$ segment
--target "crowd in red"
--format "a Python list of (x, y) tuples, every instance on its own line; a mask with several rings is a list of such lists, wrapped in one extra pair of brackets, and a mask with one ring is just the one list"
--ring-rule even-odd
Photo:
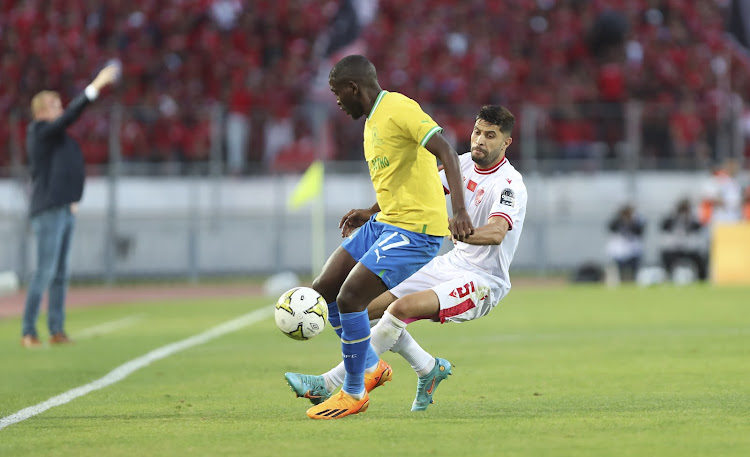
[[(381, 87), (406, 94), (421, 103), (445, 129), (458, 151), (465, 150), (475, 113), (482, 103), (505, 104), (521, 118), (526, 101), (541, 106), (538, 128), (540, 152), (544, 157), (575, 158), (592, 156), (595, 144), (603, 144), (611, 154), (623, 135), (623, 102), (633, 99), (644, 100), (643, 155), (660, 158), (710, 156), (716, 120), (727, 100), (721, 86), (722, 68), (727, 67), (732, 91), (748, 95), (747, 65), (724, 34), (725, 0), (507, 0), (502, 2), (433, 0), (428, 2), (377, 1), (374, 15), (363, 23), (358, 40), (378, 68)], [(123, 62), (123, 80), (72, 128), (91, 164), (107, 162), (111, 106), (122, 104), (121, 145), (125, 160), (155, 162), (204, 160), (210, 152), (212, 120), (218, 113), (237, 113), (248, 130), (242, 158), (266, 169), (303, 167), (316, 156), (313, 121), (301, 108), (320, 66), (319, 38), (324, 34), (342, 2), (338, 0), (163, 0), (24, 0), (0, 4), (0, 114), (0, 168), (11, 162), (11, 143), (22, 145), (30, 98), (41, 89), (58, 89), (65, 103), (80, 92), (107, 60), (115, 56)], [(330, 158), (361, 159), (361, 125), (336, 112), (324, 129), (331, 132)]]
[(624, 102), (635, 99), (643, 101), (643, 158), (696, 158), (710, 154), (719, 110), (728, 105), (719, 76), (725, 66), (732, 91), (748, 96), (748, 67), (741, 51), (727, 39), (725, 28), (727, 1), (709, 0), (514, 0), (502, 2), (456, 2), (439, 0), (417, 5), (393, 0), (381, 0), (378, 16), (363, 34), (372, 58), (379, 66), (382, 86), (405, 92), (417, 100), (435, 103), (437, 118), (457, 132), (459, 144), (468, 138), (477, 104), (490, 102), (505, 104), (520, 118), (522, 104), (529, 102), (540, 106), (538, 130), (541, 154), (546, 157), (579, 158), (593, 155), (595, 143), (603, 144), (610, 155), (615, 153), (614, 146), (623, 139)]
[(10, 141), (23, 145), (24, 130), (30, 115), (28, 107), (34, 94), (43, 89), (52, 89), (60, 92), (64, 104), (81, 92), (100, 68), (111, 58), (119, 58), (123, 64), (123, 81), (105, 94), (70, 130), (82, 145), (88, 163), (97, 164), (107, 161), (110, 109), (116, 103), (122, 104), (122, 154), (126, 160), (160, 162), (174, 160), (200, 160), (208, 157), (214, 105), (251, 113), (261, 121), (248, 124), (256, 131), (247, 153), (253, 160), (252, 151), (263, 149), (262, 120), (292, 111), (293, 104), (304, 96), (310, 73), (309, 59), (313, 40), (326, 26), (331, 7), (322, 8), (319, 1), (269, 0), (240, 1), (176, 0), (23, 0), (0, 3), (0, 73), (3, 81), (0, 85), (0, 167), (11, 162)]

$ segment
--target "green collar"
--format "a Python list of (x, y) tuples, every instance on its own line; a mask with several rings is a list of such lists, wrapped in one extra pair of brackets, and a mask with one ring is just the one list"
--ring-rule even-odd
[(389, 92), (385, 90), (381, 90), (377, 97), (375, 102), (368, 116), (367, 115), (367, 119), (371, 118), (382, 99), (382, 98)]

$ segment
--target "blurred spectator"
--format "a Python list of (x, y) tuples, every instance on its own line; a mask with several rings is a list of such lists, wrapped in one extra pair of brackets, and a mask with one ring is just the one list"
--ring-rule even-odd
[(724, 162), (713, 174), (704, 188), (700, 219), (702, 223), (710, 225), (716, 223), (739, 221), (742, 217), (742, 188), (737, 177), (739, 166), (737, 162), (731, 159)]
[(590, 158), (592, 150), (591, 146), (594, 139), (594, 133), (592, 124), (586, 119), (585, 119), (581, 110), (581, 105), (573, 103), (569, 96), (563, 93), (559, 95), (563, 101), (556, 106), (550, 113), (550, 117), (552, 132), (551, 138), (555, 141), (560, 149), (560, 154), (561, 158), (570, 159), (585, 159)]
[(263, 161), (267, 168), (275, 162), (280, 151), (289, 146), (293, 143), (295, 138), (294, 127), (294, 123), (291, 115), (290, 108), (282, 105), (275, 108), (272, 115), (267, 121), (265, 127), (265, 138), (266, 140), (263, 155)]
[(642, 127), (642, 148), (641, 159), (653, 166), (659, 166), (672, 157), (672, 144), (669, 125), (669, 104), (657, 102), (643, 110)]
[(183, 146), (183, 152), (185, 160), (190, 161), (207, 161), (210, 155), (211, 143), (211, 120), (204, 118), (200, 118), (193, 114), (188, 114), (182, 117), (182, 122), (186, 128)]
[(228, 113), (226, 121), (227, 161), (227, 167), (230, 174), (236, 175), (240, 174), (244, 171), (247, 159), (251, 128), (250, 122), (253, 103), (253, 96), (250, 90), (248, 81), (241, 76), (233, 80), (229, 101)]
[(688, 266), (694, 270), (700, 280), (707, 280), (707, 256), (708, 248), (702, 225), (692, 210), (689, 200), (683, 199), (678, 202), (674, 210), (662, 221), (661, 228), (662, 233), (661, 254), (661, 261), (668, 275), (672, 277), (677, 266)]
[(302, 172), (307, 169), (312, 162), (316, 159), (316, 151), (315, 142), (309, 125), (303, 117), (299, 116), (294, 120), (294, 141), (280, 148), (270, 167), (271, 171), (282, 172)]
[(672, 113), (669, 122), (673, 151), (675, 159), (684, 163), (688, 161), (694, 163), (696, 159), (699, 155), (705, 140), (706, 129), (702, 120), (698, 114), (696, 104), (693, 95), (685, 93), (678, 103), (677, 110)]
[(616, 263), (620, 281), (633, 281), (639, 268), (643, 251), (643, 235), (645, 224), (641, 217), (636, 215), (634, 207), (628, 204), (622, 207), (608, 225), (610, 236), (606, 248), (609, 258)]
[(217, 23), (222, 30), (230, 30), (234, 27), (238, 17), (242, 10), (242, 2), (239, 0), (214, 0), (210, 7), (210, 13), (212, 17)]
[(122, 129), (120, 133), (122, 155), (123, 159), (130, 162), (134, 162), (143, 160), (149, 148), (144, 126), (140, 123), (132, 119), (125, 119), (122, 124)]

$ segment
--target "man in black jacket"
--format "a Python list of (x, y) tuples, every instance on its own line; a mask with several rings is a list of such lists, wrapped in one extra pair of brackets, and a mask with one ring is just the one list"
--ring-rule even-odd
[(115, 81), (119, 73), (118, 65), (109, 65), (102, 70), (81, 95), (75, 98), (63, 112), (59, 94), (52, 91), (42, 91), (33, 97), (31, 105), (33, 120), (27, 128), (27, 146), (32, 184), (32, 191), (30, 212), (31, 224), (36, 239), (37, 257), (37, 268), (28, 289), (23, 319), (21, 344), (25, 347), (35, 347), (41, 345), (36, 329), (36, 322), (43, 293), (48, 289), (48, 323), (51, 344), (71, 342), (64, 330), (65, 311), (64, 307), (67, 288), (69, 256), (75, 219), (75, 206), (82, 196), (85, 177), (84, 157), (77, 142), (66, 133), (66, 128), (76, 120), (88, 104), (96, 99), (101, 89)]
[(645, 228), (645, 223), (637, 213), (632, 205), (626, 203), (617, 213), (608, 225), (610, 236), (607, 246), (607, 251), (612, 260), (616, 263), (621, 281), (631, 281), (635, 280), (643, 253), (643, 240)]
[(697, 216), (693, 214), (690, 201), (682, 198), (677, 204), (676, 209), (664, 219), (661, 226), (662, 233), (661, 254), (662, 264), (670, 277), (673, 277), (676, 267), (681, 264), (692, 267), (700, 280), (706, 280), (708, 273), (708, 241), (706, 233)]

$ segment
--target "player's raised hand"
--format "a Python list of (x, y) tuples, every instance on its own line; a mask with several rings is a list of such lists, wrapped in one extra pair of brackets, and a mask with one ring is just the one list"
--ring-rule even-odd
[(453, 218), (450, 222), (450, 229), (452, 236), (455, 240), (463, 241), (473, 234), (474, 234), (474, 228), (468, 213), (465, 208), (456, 212)]
[(368, 219), (372, 216), (373, 212), (371, 209), (352, 209), (340, 220), (339, 228), (341, 229), (342, 237), (347, 237), (356, 229), (366, 223)]
[(121, 67), (118, 63), (112, 63), (103, 68), (97, 75), (90, 85), (94, 86), (97, 90), (101, 90), (104, 87), (116, 82), (119, 77), (120, 73)]

